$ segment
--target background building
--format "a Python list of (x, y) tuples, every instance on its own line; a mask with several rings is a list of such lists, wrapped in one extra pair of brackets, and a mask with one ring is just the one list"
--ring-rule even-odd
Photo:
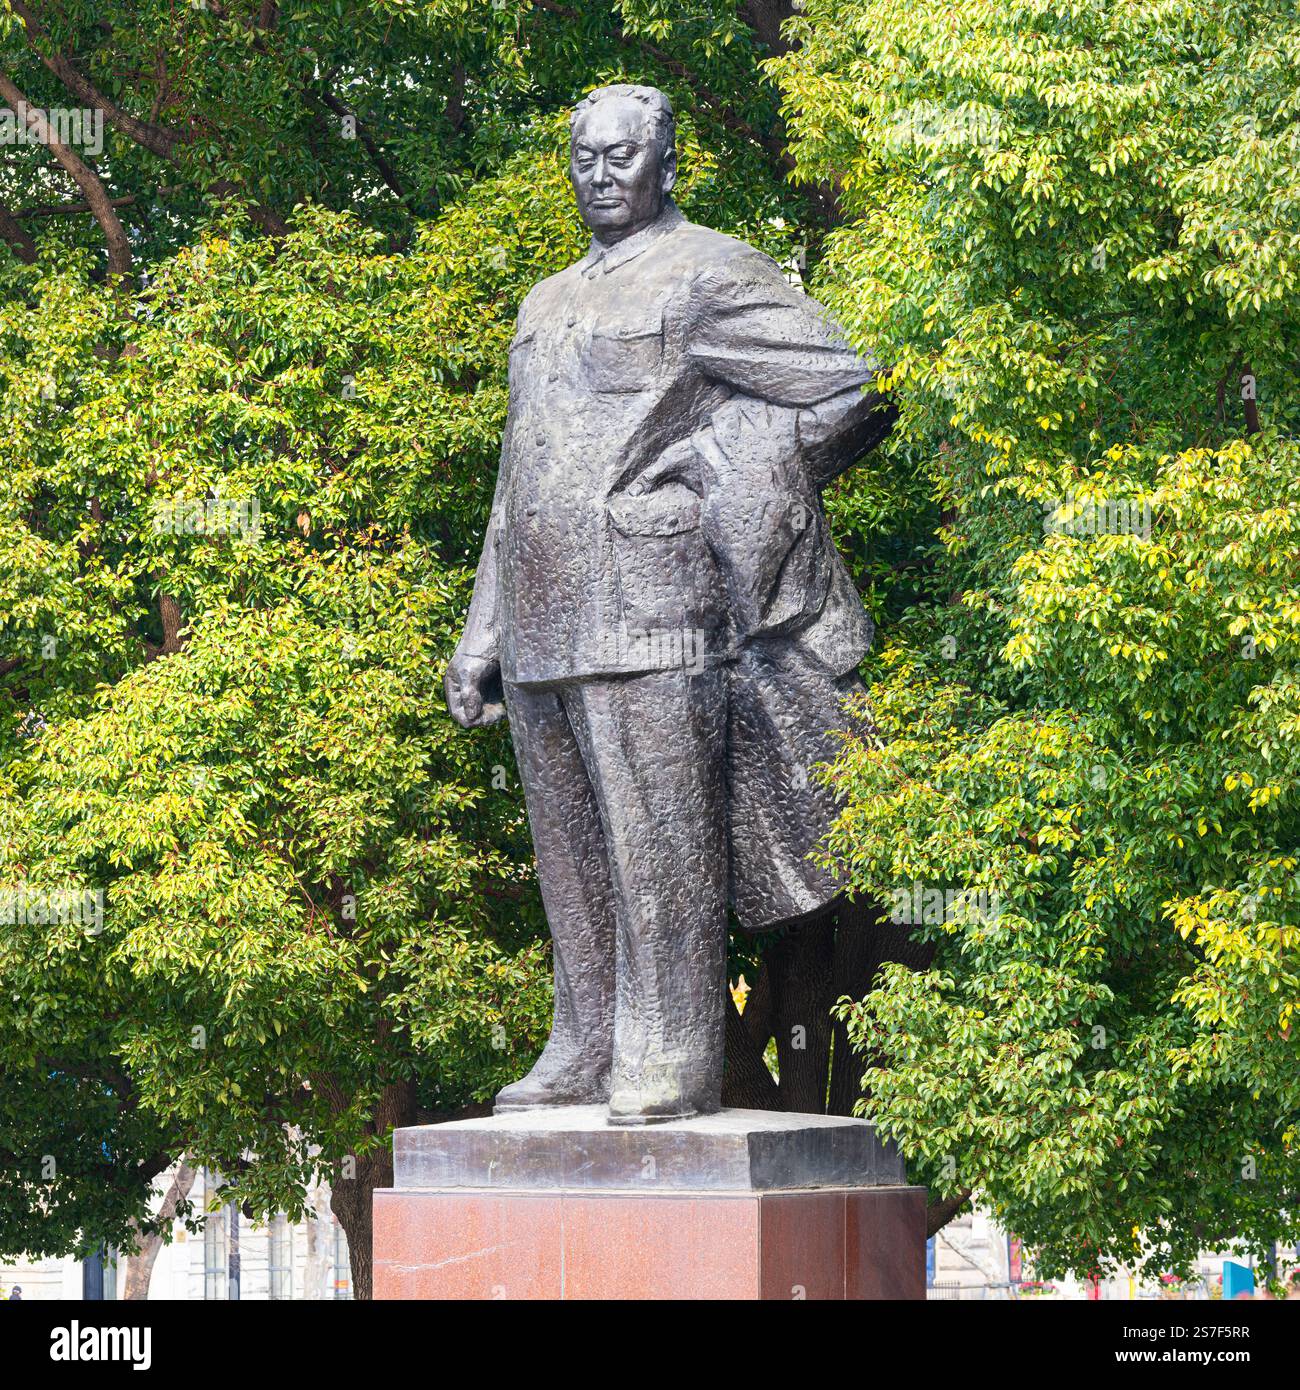
[[(1202, 1253), (1192, 1278), (1185, 1280), (1136, 1275), (1127, 1269), (1095, 1282), (1075, 1277), (1042, 1282), (1036, 1278), (1031, 1251), (1022, 1250), (1019, 1242), (999, 1227), (988, 1213), (977, 1208), (951, 1221), (927, 1244), (927, 1297), (932, 1300), (1003, 1300), (1013, 1298), (1042, 1298), (1063, 1300), (1208, 1299), (1221, 1297), (1224, 1264), (1228, 1261), (1249, 1265), (1251, 1261), (1227, 1251)], [(1284, 1280), (1300, 1271), (1300, 1249), (1287, 1249), (1278, 1253), (1278, 1272)], [(1256, 1271), (1256, 1282), (1261, 1284), (1269, 1271)]]
[[(149, 1286), (149, 1300), (333, 1300), (353, 1297), (348, 1248), (343, 1230), (329, 1209), (329, 1186), (320, 1184), (309, 1192), (315, 1218), (291, 1224), (282, 1213), (266, 1224), (251, 1223), (231, 1204), (222, 1205), (199, 1235), (190, 1234), (179, 1220), (173, 1223), (172, 1240), (157, 1251)], [(0, 1298), (7, 1298), (15, 1286), (21, 1287), (23, 1300), (77, 1299), (91, 1296), (101, 1280), (104, 1299), (119, 1299), (124, 1291), (127, 1260), (111, 1250), (103, 1261), (81, 1261), (70, 1258), (0, 1263)], [(220, 1182), (206, 1170), (200, 1170), (189, 1195), (197, 1208), (220, 1200)], [(156, 1199), (160, 1206), (169, 1175), (160, 1181)]]

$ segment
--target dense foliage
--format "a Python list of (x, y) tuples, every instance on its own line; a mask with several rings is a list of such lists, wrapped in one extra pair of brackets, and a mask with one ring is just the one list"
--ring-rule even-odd
[[(866, 1109), (903, 1140), (939, 1224), (974, 1192), (1055, 1269), (1146, 1256), (1163, 1270), (1236, 1235), (1258, 1250), (1295, 1232), (1299, 1000), (1296, 406), (1300, 22), (1282, 1), (816, 0), (725, 5), (494, 0), (210, 0), (197, 4), (0, 0), (0, 101), (103, 112), (102, 142), (7, 143), (0, 184), (0, 646), (0, 910), (0, 1060), (0, 1251), (44, 1253), (128, 1240), (153, 1178), (181, 1153), (221, 1171), (251, 1214), (298, 1210), (307, 1181), (325, 1172), (367, 1291), (370, 1189), (384, 1180), (390, 1126), (480, 1102), (527, 1065), (549, 1018), (545, 944), (507, 738), (455, 731), (441, 709), (440, 674), (461, 620), (495, 475), (512, 319), (526, 288), (579, 255), (584, 242), (564, 179), (565, 110), (592, 85), (622, 79), (662, 85), (679, 109), (686, 213), (798, 262), (853, 336), (888, 359), (903, 418), (889, 449), (836, 484), (829, 508), (882, 638), (867, 673), (874, 734), (848, 740), (836, 771), (849, 802), (828, 849), (861, 892), (905, 920), (870, 928), (870, 913), (735, 950), (756, 989), (729, 1031), (729, 1084), (754, 1103), (847, 1110), (860, 1095), (850, 1035), (872, 1063)], [(780, 1092), (757, 1061), (771, 1038), (780, 1062)], [(825, 1010), (839, 992), (852, 997), (834, 1033)]]
[(0, 888), (10, 906), (0, 938), (0, 1251), (40, 1254), (129, 1242), (153, 1178), (181, 1153), (224, 1174), (226, 1195), (253, 1215), (300, 1210), (308, 1181), (324, 1174), (351, 1242), (359, 1292), (368, 1290), (370, 1191), (388, 1180), (391, 1126), (481, 1103), (527, 1068), (549, 1025), (548, 965), (519, 792), (505, 731), (466, 736), (443, 711), (441, 670), (458, 633), (492, 492), (506, 400), (506, 350), (523, 293), (585, 249), (567, 182), (567, 109), (592, 86), (628, 75), (661, 82), (679, 101), (685, 210), (791, 257), (802, 204), (749, 120), (775, 120), (744, 25), (689, 19), (659, 37), (594, 5), (578, 11), (487, 4), (14, 5), (0, 70), (35, 108), (93, 105), (107, 112), (102, 148), (63, 164), (50, 144), (14, 145), (0, 179), (0, 230), (15, 253), (0, 268), (0, 782)]
[(899, 1137), (933, 1191), (977, 1194), (1043, 1255), (1044, 1268), (1087, 1271), (1123, 1258), (1166, 1270), (1239, 1236), (1255, 1254), (1296, 1235), (1300, 1104), (1300, 811), (1300, 504), (1296, 503), (1300, 264), (1300, 22), (1289, 3), (964, 1), (934, 7), (884, 0), (811, 0), (779, 69), (802, 173), (838, 180), (850, 224), (834, 235), (823, 284), (841, 318), (893, 362), (905, 445), (924, 468), (941, 523), (921, 594), (877, 656), (871, 700), (877, 732), (848, 742), (836, 770), (850, 800), (831, 847), (858, 887), (896, 905), (938, 949), (929, 972), (888, 971), (885, 987), (846, 1009), (855, 1038), (875, 1062), (866, 1109)]

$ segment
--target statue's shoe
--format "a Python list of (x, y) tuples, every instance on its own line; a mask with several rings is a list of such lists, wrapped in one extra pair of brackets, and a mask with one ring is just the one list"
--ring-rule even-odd
[(495, 1096), (494, 1113), (499, 1114), (561, 1106), (598, 1105), (609, 1099), (609, 1072), (597, 1073), (576, 1063), (569, 1065), (546, 1064), (544, 1055), (530, 1073), (520, 1080), (506, 1086)]
[(664, 1097), (651, 1101), (633, 1089), (615, 1090), (611, 1096), (608, 1110), (607, 1123), (612, 1126), (640, 1126), (688, 1119), (698, 1114), (717, 1109), (716, 1105), (707, 1106), (693, 1103), (685, 1096)]

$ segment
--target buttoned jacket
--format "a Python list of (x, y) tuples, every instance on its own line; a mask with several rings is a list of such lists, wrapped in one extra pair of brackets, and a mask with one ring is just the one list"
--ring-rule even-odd
[(655, 224), (608, 248), (595, 241), (583, 260), (534, 286), (521, 307), (510, 353), (510, 400), (494, 503), (461, 651), (499, 660), (508, 684), (542, 684), (733, 660), (745, 642), (777, 635), (799, 644), (834, 676), (853, 669), (869, 646), (872, 629), (826, 526), (819, 489), (888, 431), (893, 411), (868, 387), (880, 367), (846, 346), (818, 303), (790, 284), (774, 261), (738, 240), (686, 221), (670, 201)]

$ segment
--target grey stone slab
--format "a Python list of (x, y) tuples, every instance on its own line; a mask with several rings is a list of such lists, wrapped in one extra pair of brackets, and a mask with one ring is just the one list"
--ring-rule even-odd
[(870, 1122), (847, 1118), (734, 1109), (646, 1127), (617, 1127), (607, 1124), (605, 1106), (562, 1107), (396, 1130), (394, 1137), (394, 1186), (398, 1189), (427, 1189), (772, 1191), (818, 1188), (905, 1186), (904, 1162), (893, 1144), (881, 1142)]

